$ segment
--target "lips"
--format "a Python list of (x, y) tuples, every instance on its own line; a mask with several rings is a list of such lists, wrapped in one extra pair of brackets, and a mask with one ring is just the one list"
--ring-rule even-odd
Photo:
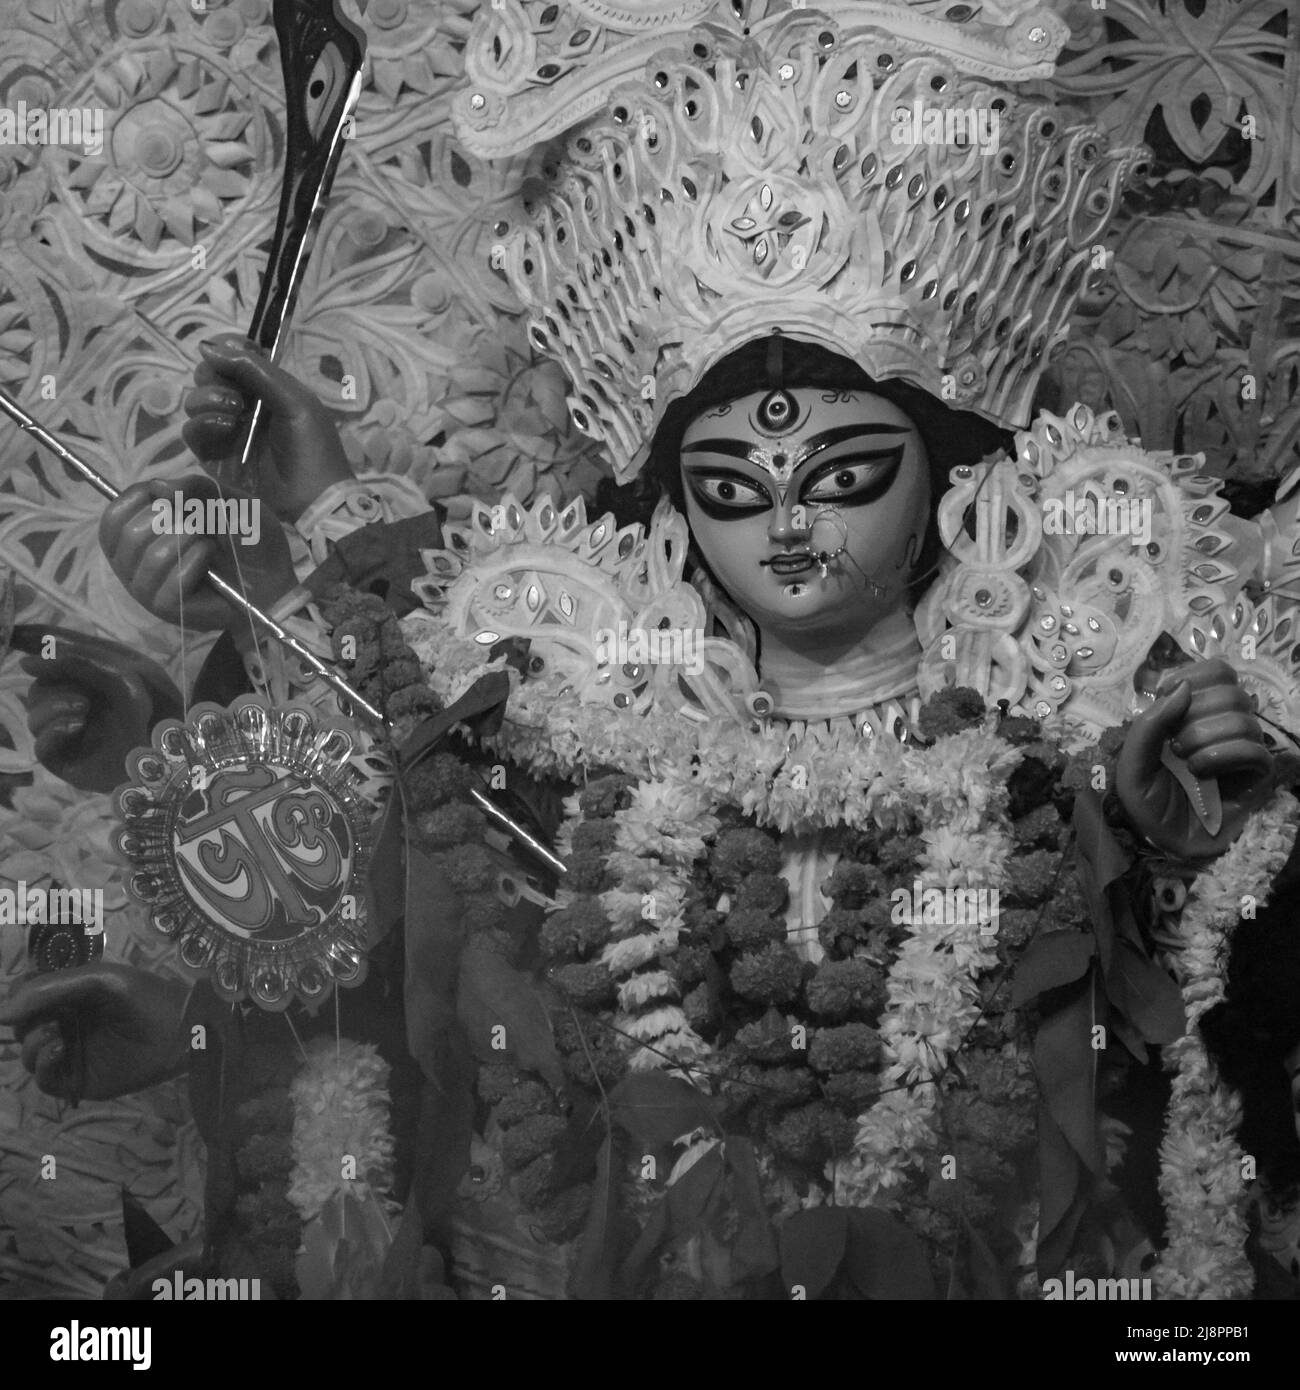
[(786, 576), (801, 574), (814, 567), (816, 562), (813, 556), (806, 551), (775, 556), (762, 562), (765, 566), (769, 566), (777, 575)]

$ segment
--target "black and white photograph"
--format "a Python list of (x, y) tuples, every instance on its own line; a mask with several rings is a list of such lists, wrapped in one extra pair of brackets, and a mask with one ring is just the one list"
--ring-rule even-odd
[[(175, 1378), (267, 1318), (232, 1303), (671, 1302), (1090, 1303), (1090, 1310), (990, 1310), (990, 1370), (1034, 1345), (1040, 1367), (1093, 1364), (1267, 1362), (1253, 1322), (1300, 1291), (1300, 9), (1277, 0), (0, 0), (0, 1300), (43, 1305), (32, 1366), (115, 1361)], [(327, 1372), (336, 1334), (378, 1373), (384, 1356), (361, 1312), (285, 1325)], [(971, 1310), (888, 1310), (899, 1336), (946, 1343)], [(455, 1335), (456, 1316), (429, 1309), (387, 1336)]]

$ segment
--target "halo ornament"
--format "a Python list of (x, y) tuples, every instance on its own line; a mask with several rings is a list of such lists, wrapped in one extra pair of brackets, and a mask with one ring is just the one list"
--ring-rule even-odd
[(342, 719), (328, 719), (299, 704), (275, 706), (250, 696), (225, 709), (208, 703), (194, 706), (187, 721), (167, 720), (154, 729), (152, 746), (135, 750), (127, 760), (132, 782), (115, 793), (115, 806), (124, 823), (114, 842), (133, 868), (125, 882), (129, 895), (149, 909), (153, 927), (175, 942), (187, 970), (210, 978), (219, 996), (232, 1002), (247, 999), (272, 1012), (286, 1009), (296, 998), (314, 1011), (336, 986), (356, 986), (367, 973), (363, 875), (369, 860), (372, 807), (364, 795), (364, 778), (353, 762), (355, 731)]

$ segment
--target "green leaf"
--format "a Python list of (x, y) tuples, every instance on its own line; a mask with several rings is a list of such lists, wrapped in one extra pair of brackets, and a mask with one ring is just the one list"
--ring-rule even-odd
[(1095, 1077), (1096, 1055), (1091, 1043), (1094, 1019), (1092, 973), (1068, 1003), (1042, 1019), (1033, 1042), (1033, 1060), (1040, 1091), (1054, 1120), (1078, 1155), (1093, 1172), (1105, 1171), (1097, 1140), (1095, 1105)]
[(1015, 968), (1012, 1001), (1015, 1007), (1022, 1007), (1046, 991), (1074, 982), (1082, 976), (1096, 950), (1095, 940), (1089, 933), (1070, 930), (1059, 930), (1038, 935), (1030, 941)]
[(835, 1278), (846, 1255), (848, 1232), (846, 1208), (822, 1207), (793, 1213), (779, 1227), (780, 1266), (782, 1278), (788, 1295), (801, 1286), (808, 1301), (819, 1298)]
[(419, 605), (411, 587), (411, 581), (428, 573), (420, 551), (442, 548), (444, 541), (436, 513), (431, 510), (390, 523), (378, 522), (357, 529), (338, 539), (332, 546), (328, 558), (303, 581), (313, 596), (319, 597), (334, 584), (345, 583), (357, 589), (380, 594), (400, 619)]
[(1079, 1157), (1053, 1117), (1045, 1102), (1040, 1100), (1037, 1126), (1040, 1215), (1037, 1257), (1037, 1267), (1040, 1278), (1054, 1277), (1064, 1265), (1086, 1206), (1085, 1194), (1081, 1190), (1082, 1169)]
[(704, 1154), (668, 1188), (666, 1197), (671, 1235), (675, 1239), (689, 1237), (704, 1227), (713, 1214), (721, 1194), (724, 1166), (721, 1146), (716, 1146)]
[(766, 1211), (752, 1142), (746, 1138), (729, 1137), (726, 1142), (726, 1161), (732, 1175), (732, 1196), (740, 1221), (731, 1249), (733, 1278), (738, 1281), (768, 1275), (780, 1267), (780, 1256), (775, 1233)]
[(893, 1215), (870, 1208), (848, 1209), (845, 1272), (863, 1297), (875, 1300), (932, 1300), (935, 1296), (933, 1277), (923, 1248), (918, 1238)]
[(417, 1203), (413, 1197), (407, 1201), (385, 1260), (379, 1297), (386, 1301), (409, 1301), (419, 1298), (419, 1279), (423, 1245), (422, 1223)]
[(656, 1070), (632, 1073), (619, 1082), (609, 1093), (613, 1121), (635, 1139), (652, 1148), (662, 1147), (700, 1128), (720, 1132), (715, 1105), (711, 1099), (685, 1081)]
[(580, 1096), (575, 1102), (565, 1131), (554, 1151), (550, 1182), (557, 1191), (585, 1180), (595, 1167), (599, 1148), (606, 1134), (601, 1105), (594, 1099)]
[(617, 1214), (618, 1186), (613, 1177), (614, 1159), (613, 1135), (607, 1134), (598, 1154), (596, 1179), (587, 1221), (581, 1236), (577, 1259), (570, 1284), (570, 1294), (576, 1300), (605, 1301), (614, 1297), (614, 1270), (618, 1252), (614, 1238)]
[(404, 880), (402, 855), (405, 829), (402, 798), (394, 787), (383, 810), (365, 878), (366, 910), (366, 946), (371, 949), (387, 937), (404, 916), (406, 905), (402, 890)]
[(173, 1249), (175, 1243), (131, 1194), (124, 1187), (121, 1192), (122, 1211), (127, 1254), (130, 1267), (134, 1268)]
[(335, 1193), (303, 1229), (302, 1246), (294, 1271), (304, 1300), (367, 1300), (377, 1296), (382, 1268), (391, 1243), (384, 1219), (375, 1201), (360, 1202), (348, 1193)]
[(1106, 981), (1107, 993), (1112, 1003), (1138, 1030), (1146, 1042), (1156, 1045), (1165, 1045), (1182, 1037), (1186, 1029), (1186, 1014), (1179, 987), (1167, 972), (1126, 938), (1118, 940)]
[(978, 1230), (968, 1218), (963, 1216), (962, 1222), (967, 1244), (967, 1265), (972, 1299), (979, 1301), (1006, 1301), (1009, 1296), (1006, 1283), (997, 1258)]
[(1131, 858), (1125, 852), (1105, 820), (1100, 795), (1090, 788), (1085, 788), (1075, 798), (1072, 819), (1079, 853), (1078, 868), (1079, 884), (1088, 905), (1103, 975), (1109, 971), (1116, 928), (1113, 895), (1123, 904), (1128, 899), (1123, 879), (1131, 864)]
[(635, 1295), (641, 1283), (646, 1268), (667, 1240), (669, 1235), (668, 1203), (665, 1196), (652, 1208), (645, 1226), (636, 1239), (621, 1270), (621, 1283), (630, 1295)]
[(538, 1072), (558, 1090), (564, 1087), (564, 1073), (554, 1043), (549, 1016), (533, 980), (511, 967), (507, 959), (483, 940), (469, 940), (462, 951), (456, 1007), (473, 1055), (481, 1062), (515, 1061), (519, 1066)]
[(456, 702), (424, 720), (415, 730), (400, 751), (400, 761), (403, 772), (410, 770), (439, 745), (457, 724), (479, 721), (503, 707), (509, 694), (509, 680), (504, 672), (495, 671), (478, 679)]

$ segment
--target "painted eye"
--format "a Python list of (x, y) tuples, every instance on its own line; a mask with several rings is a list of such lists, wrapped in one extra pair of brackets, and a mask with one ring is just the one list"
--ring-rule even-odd
[(729, 477), (696, 477), (692, 481), (701, 495), (710, 501), (723, 506), (746, 508), (769, 505), (770, 501), (765, 492), (758, 488)]
[(842, 468), (821, 479), (805, 493), (805, 501), (832, 501), (854, 492), (876, 476), (880, 470), (880, 464), (861, 464)]
[(885, 486), (902, 458), (903, 450), (901, 446), (894, 450), (871, 459), (840, 466), (816, 479), (803, 493), (802, 501), (817, 503), (835, 502), (851, 498), (855, 499), (879, 486)]

